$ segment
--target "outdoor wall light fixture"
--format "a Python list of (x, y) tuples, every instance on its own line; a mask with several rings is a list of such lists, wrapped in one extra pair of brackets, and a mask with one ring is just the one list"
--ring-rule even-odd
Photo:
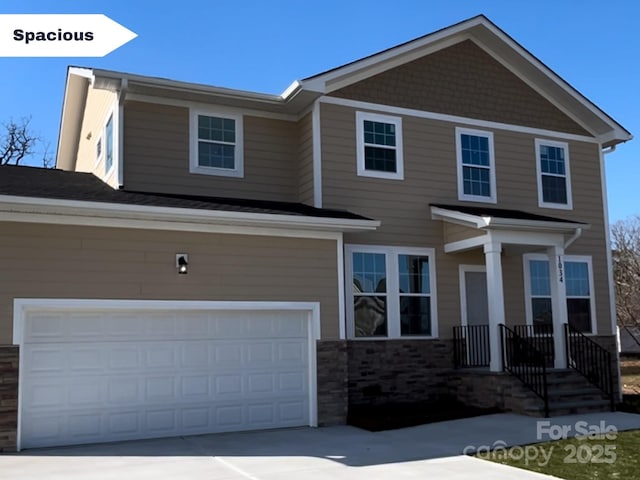
[(187, 274), (188, 272), (188, 254), (181, 253), (177, 253), (179, 254), (176, 254), (176, 268), (178, 269), (178, 273), (181, 274)]

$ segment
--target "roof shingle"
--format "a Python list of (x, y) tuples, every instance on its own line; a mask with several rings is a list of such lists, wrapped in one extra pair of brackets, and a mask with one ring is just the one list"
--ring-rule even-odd
[(124, 190), (115, 190), (90, 173), (76, 172), (23, 166), (5, 165), (0, 167), (0, 195), (43, 198), (147, 206), (250, 213), (360, 220), (371, 220), (367, 218), (347, 211), (330, 209), (316, 208), (300, 203), (214, 197), (160, 193), (133, 192)]

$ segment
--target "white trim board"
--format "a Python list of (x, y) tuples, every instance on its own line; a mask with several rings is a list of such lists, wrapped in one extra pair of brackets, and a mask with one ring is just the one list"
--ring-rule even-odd
[(386, 113), (398, 115), (402, 115), (428, 119), (444, 121), (464, 126), (498, 129), (526, 134), (593, 143), (599, 143), (597, 138), (586, 136), (517, 125), (491, 121), (474, 119), (465, 117), (394, 106), (353, 100), (327, 96), (323, 96), (318, 101), (322, 103)]
[(179, 107), (183, 107), (189, 109), (214, 109), (217, 111), (239, 114), (250, 116), (295, 122), (305, 115), (298, 115), (274, 112), (248, 108), (244, 108), (222, 105), (215, 103), (200, 102), (148, 95), (127, 92), (126, 97), (126, 101), (132, 101), (162, 105)]
[(323, 201), (322, 182), (322, 150), (321, 143), (322, 139), (321, 132), (321, 125), (320, 104), (316, 101), (315, 101), (312, 108), (312, 160), (313, 182), (313, 205), (317, 208), (322, 208)]
[(286, 215), (189, 209), (182, 208), (96, 202), (30, 197), (20, 197), (0, 194), (0, 221), (103, 226), (111, 226), (125, 228), (141, 228), (198, 231), (210, 232), (212, 227), (237, 227), (241, 228), (258, 227), (276, 234), (279, 229), (308, 231), (329, 232), (374, 230), (380, 225), (379, 221)]

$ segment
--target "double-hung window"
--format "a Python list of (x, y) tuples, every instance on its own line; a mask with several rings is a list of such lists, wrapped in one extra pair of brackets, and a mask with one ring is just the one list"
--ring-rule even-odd
[(496, 184), (493, 133), (456, 127), (457, 168), (458, 172), (458, 196), (460, 200), (496, 203)]
[(402, 138), (402, 123), (401, 118), (364, 112), (356, 112), (357, 172), (359, 176), (402, 180), (404, 176)]
[[(585, 333), (595, 333), (595, 307), (591, 258), (582, 256), (568, 256), (563, 256), (562, 269), (562, 280), (565, 286), (568, 324)], [(528, 323), (535, 325), (552, 325), (553, 318), (548, 256), (535, 254), (524, 255), (525, 284), (526, 296), (526, 311)]]
[(569, 168), (569, 155), (567, 143), (546, 140), (536, 139), (535, 144), (536, 160), (538, 180), (538, 202), (540, 207), (567, 209), (572, 209), (571, 186)]
[(347, 280), (349, 332), (350, 338), (389, 338), (412, 337), (437, 337), (435, 293), (435, 278), (434, 253), (433, 249), (423, 249), (350, 245), (345, 247), (346, 253), (345, 259)]
[(190, 121), (190, 171), (194, 173), (238, 177), (243, 177), (243, 153), (242, 148), (243, 142), (242, 117), (238, 115), (206, 111), (200, 111), (192, 110)]

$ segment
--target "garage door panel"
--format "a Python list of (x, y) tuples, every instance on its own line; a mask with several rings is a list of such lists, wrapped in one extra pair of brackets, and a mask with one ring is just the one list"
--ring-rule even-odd
[(25, 364), (29, 366), (23, 368), (27, 368), (27, 372), (30, 376), (37, 375), (48, 375), (56, 373), (63, 374), (67, 368), (67, 357), (64, 352), (60, 350), (57, 346), (31, 347), (27, 346), (23, 352)]
[(141, 352), (138, 346), (133, 345), (129, 346), (125, 345), (117, 345), (107, 349), (107, 356), (108, 360), (107, 367), (109, 371), (130, 371), (139, 369), (141, 364)]
[[(197, 311), (191, 312), (138, 312), (107, 311), (28, 315), (25, 324), (26, 341), (22, 349), (21, 435), (23, 448), (85, 443), (306, 425), (310, 424), (308, 314), (304, 312)], [(73, 325), (82, 320), (94, 324), (73, 333), (64, 322), (71, 318)]]
[(142, 346), (144, 354), (143, 356), (144, 360), (143, 368), (150, 369), (172, 369), (176, 367), (177, 351), (177, 345), (167, 342), (155, 342), (153, 343), (148, 343)]
[(243, 364), (243, 343), (238, 342), (236, 343), (222, 343), (218, 345), (213, 345), (210, 355), (212, 363), (220, 367), (224, 367), (237, 368)]

